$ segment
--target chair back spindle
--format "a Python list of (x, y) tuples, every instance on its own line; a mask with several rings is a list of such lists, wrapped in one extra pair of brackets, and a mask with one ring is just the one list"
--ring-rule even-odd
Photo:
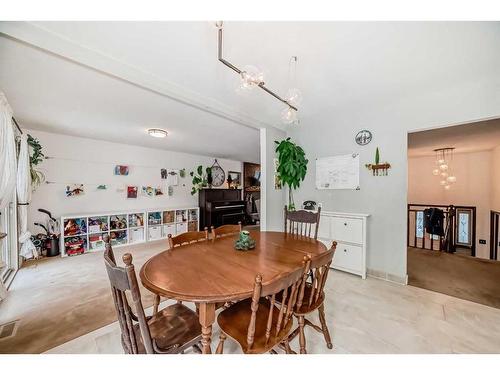
[(321, 207), (319, 207), (317, 212), (312, 212), (304, 210), (289, 211), (285, 205), (284, 212), (284, 229), (285, 233), (287, 233), (310, 237), (317, 239), (318, 232), (320, 219)]

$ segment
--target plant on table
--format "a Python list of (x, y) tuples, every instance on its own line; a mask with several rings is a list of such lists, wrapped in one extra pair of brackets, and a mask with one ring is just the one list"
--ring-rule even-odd
[(278, 177), (282, 184), (287, 185), (289, 189), (288, 210), (294, 210), (295, 208), (293, 197), (293, 190), (299, 188), (301, 182), (306, 177), (308, 160), (306, 159), (304, 150), (293, 142), (291, 142), (289, 137), (281, 141), (275, 141), (276, 147), (276, 152), (278, 155), (278, 165), (277, 169)]

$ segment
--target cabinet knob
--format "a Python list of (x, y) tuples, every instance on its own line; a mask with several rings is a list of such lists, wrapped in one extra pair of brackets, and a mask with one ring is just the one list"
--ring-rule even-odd
[(347, 249), (344, 249), (344, 252), (347, 252)]
[(344, 225), (347, 226), (347, 224), (348, 223), (344, 222)]

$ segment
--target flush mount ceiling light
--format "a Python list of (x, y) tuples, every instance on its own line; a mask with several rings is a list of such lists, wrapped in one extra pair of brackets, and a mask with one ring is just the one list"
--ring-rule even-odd
[(445, 148), (440, 148), (434, 150), (436, 158), (435, 167), (432, 172), (433, 175), (441, 177), (440, 184), (442, 186), (447, 190), (450, 190), (452, 184), (456, 182), (457, 178), (452, 174), (452, 167), (454, 147), (447, 147)]
[(163, 138), (167, 136), (168, 134), (166, 130), (156, 128), (152, 128), (147, 130), (148, 134), (153, 137), (158, 138)]
[[(251, 65), (247, 65), (240, 69), (223, 58), (223, 22), (218, 20), (215, 24), (218, 29), (218, 60), (238, 74), (241, 79), (240, 84), (236, 91), (240, 92), (250, 90), (252, 90), (255, 86), (263, 90), (278, 100), (286, 105), (285, 109), (281, 112), (281, 118), (283, 123), (288, 124), (297, 123), (297, 104), (300, 104), (302, 97), (300, 91), (296, 88), (289, 89), (287, 94), (286, 99), (278, 95), (266, 86), (265, 85), (263, 72), (256, 67)], [(297, 61), (297, 57), (293, 55), (292, 60), (296, 66)]]

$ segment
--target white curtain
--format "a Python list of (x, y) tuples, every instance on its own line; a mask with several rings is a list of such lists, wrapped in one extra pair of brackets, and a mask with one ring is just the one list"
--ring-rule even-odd
[(34, 257), (37, 258), (38, 256), (36, 249), (31, 240), (31, 233), (27, 230), (28, 210), (28, 205), (31, 200), (31, 178), (29, 160), (29, 151), (27, 139), (29, 138), (24, 133), (21, 137), (18, 161), (17, 178), (18, 219), (20, 235), (19, 236), (19, 241), (21, 244), (20, 255), (27, 259)]
[[(14, 133), (12, 119), (12, 110), (8, 103), (4, 94), (0, 91), (0, 210), (3, 210), (9, 203), (12, 197), (16, 182), (16, 150)], [(0, 300), (5, 298), (6, 291), (1, 279), (0, 282)], [(6, 242), (6, 239), (1, 240)]]
[(12, 111), (4, 94), (0, 91), (0, 210), (6, 207), (10, 202), (16, 182), (16, 175), (17, 171), (16, 164), (16, 154), (15, 139), (12, 120)]

